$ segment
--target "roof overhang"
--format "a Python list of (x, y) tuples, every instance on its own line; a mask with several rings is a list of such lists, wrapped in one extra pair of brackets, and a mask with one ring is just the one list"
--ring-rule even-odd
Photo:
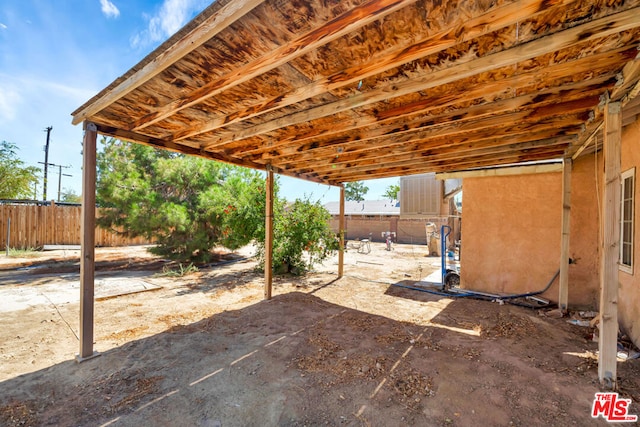
[(178, 33), (73, 113), (73, 123), (92, 122), (105, 135), (184, 153), (329, 184), (430, 172), (450, 172), (574, 156), (587, 143), (602, 122), (602, 106), (609, 101), (626, 101), (639, 91), (640, 1), (463, 1), (439, 2), (408, 0), (222, 0), (215, 2)]

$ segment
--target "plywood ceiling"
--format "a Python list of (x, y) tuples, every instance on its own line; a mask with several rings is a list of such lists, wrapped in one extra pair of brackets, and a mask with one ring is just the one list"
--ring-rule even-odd
[(463, 1), (378, 0), (223, 0), (214, 3), (191, 23), (72, 114), (74, 123), (94, 122), (102, 134), (259, 169), (271, 168), (282, 174), (330, 184), (429, 172), (445, 172), (557, 158), (576, 153), (602, 121), (602, 106), (607, 100), (626, 101), (639, 91), (640, 1), (499, 0)]

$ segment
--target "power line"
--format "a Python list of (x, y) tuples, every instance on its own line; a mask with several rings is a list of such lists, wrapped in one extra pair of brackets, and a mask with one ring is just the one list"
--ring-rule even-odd
[[(51, 163), (47, 163), (49, 164), (45, 165), (45, 170), (49, 168), (47, 166), (59, 167), (58, 175), (59, 173), (58, 188), (58, 194), (57, 201), (59, 202), (61, 199), (61, 182), (62, 176), (72, 177), (72, 175), (68, 174), (63, 174), (62, 172), (62, 168), (68, 169), (72, 166), (67, 166), (59, 165)], [(40, 164), (44, 164), (45, 163), (39, 162)], [(46, 176), (46, 171), (45, 174)]]
[(53, 164), (48, 161), (50, 139), (50, 135), (52, 130), (52, 126), (48, 126), (45, 130), (47, 134), (45, 148), (44, 146), (45, 156), (45, 162), (37, 162), (44, 165), (44, 171), (43, 194), (43, 200), (47, 201), (48, 166), (59, 167), (58, 194), (57, 200), (60, 201), (61, 197), (61, 180), (63, 176), (71, 177), (72, 175), (62, 173), (62, 168), (70, 168), (70, 166), (65, 166)]

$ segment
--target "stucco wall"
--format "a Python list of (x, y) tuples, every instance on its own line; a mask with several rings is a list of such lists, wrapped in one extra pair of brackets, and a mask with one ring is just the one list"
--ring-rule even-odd
[[(372, 240), (378, 242), (384, 242), (380, 232), (395, 231), (397, 236), (396, 241), (400, 243), (425, 245), (426, 251), (426, 233), (425, 226), (427, 222), (432, 222), (438, 225), (438, 230), (441, 225), (447, 225), (448, 217), (399, 218), (398, 217), (380, 216), (371, 218), (356, 216), (346, 216), (346, 239), (350, 240), (354, 239), (367, 238), (368, 234), (372, 232)], [(337, 217), (333, 217), (330, 222), (332, 230), (337, 233), (339, 223)]]
[[(559, 267), (561, 222), (562, 178), (561, 173), (465, 179), (463, 186), (464, 193), (461, 276), (462, 287), (493, 293), (518, 293), (543, 289)], [(602, 156), (588, 155), (574, 161), (572, 173), (570, 235), (570, 257), (576, 262), (569, 267), (569, 308), (596, 308), (599, 300), (599, 272), (600, 266), (598, 192), (602, 190)], [(557, 303), (558, 297), (558, 280), (543, 296)]]
[[(599, 282), (600, 260), (599, 233), (599, 223), (600, 217), (597, 194), (602, 191), (602, 181), (603, 159), (600, 153), (597, 157), (593, 155), (584, 156), (576, 160), (573, 165), (572, 176), (570, 232), (570, 256), (575, 262), (569, 268), (569, 301), (570, 307), (596, 308), (599, 303)], [(596, 171), (599, 175), (596, 181)]]
[[(561, 173), (545, 173), (513, 176), (466, 178), (463, 184), (463, 214), (461, 270), (461, 287), (493, 293), (521, 293), (543, 289), (559, 268), (561, 219)], [(543, 296), (557, 302), (558, 287), (557, 282)]]
[(634, 271), (632, 275), (620, 270), (619, 277), (619, 293), (618, 297), (619, 319), (622, 328), (633, 340), (636, 344), (640, 345), (640, 282), (639, 278), (640, 270), (640, 203), (638, 193), (638, 181), (640, 177), (640, 127), (640, 121), (637, 121), (624, 129), (622, 139), (622, 159), (621, 170), (624, 172), (632, 167), (636, 168), (635, 196), (634, 253)]

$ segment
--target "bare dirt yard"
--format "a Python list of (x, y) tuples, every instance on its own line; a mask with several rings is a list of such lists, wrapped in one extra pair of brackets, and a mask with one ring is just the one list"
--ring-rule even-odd
[[(79, 305), (78, 251), (55, 251), (24, 259), (0, 257), (0, 425), (5, 426), (399, 426), (569, 426), (606, 425), (606, 420), (591, 418), (591, 405), (599, 386), (597, 378), (596, 343), (590, 338), (593, 330), (545, 315), (545, 311), (471, 299), (453, 298), (398, 287), (394, 284), (410, 285), (439, 268), (439, 259), (426, 256), (425, 246), (396, 245), (394, 251), (386, 252), (383, 245), (374, 243), (370, 254), (360, 254), (352, 250), (346, 253), (345, 277), (336, 279), (337, 261), (332, 258), (307, 277), (276, 277), (272, 300), (263, 301), (263, 276), (256, 271), (250, 248), (237, 254), (220, 254), (220, 263), (180, 277), (162, 274), (169, 263), (148, 254), (143, 247), (97, 249), (95, 347), (101, 356), (77, 364)], [(618, 364), (620, 396), (633, 400), (629, 412), (640, 415), (640, 360), (629, 360)]]

